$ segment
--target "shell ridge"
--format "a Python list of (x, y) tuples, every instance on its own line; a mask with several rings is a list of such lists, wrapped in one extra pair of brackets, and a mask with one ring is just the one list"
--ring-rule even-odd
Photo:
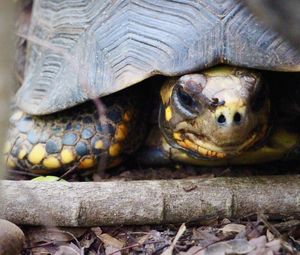
[(155, 74), (172, 75), (179, 75), (187, 72), (191, 72), (223, 62), (235, 65), (264, 69), (296, 71), (300, 69), (300, 55), (291, 46), (275, 33), (256, 20), (245, 6), (242, 1), (228, 0), (200, 0), (196, 1), (180, 0), (118, 0), (114, 1), (66, 0), (35, 0), (30, 31), (33, 39), (41, 40), (41, 44), (34, 41), (29, 42), (29, 56), (26, 63), (26, 76), (22, 87), (16, 95), (17, 105), (26, 112), (33, 114), (43, 114), (55, 112), (72, 106), (89, 99), (109, 94), (127, 87)]

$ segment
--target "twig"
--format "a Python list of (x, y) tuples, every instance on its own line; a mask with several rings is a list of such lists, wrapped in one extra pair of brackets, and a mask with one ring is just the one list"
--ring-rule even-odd
[(277, 238), (283, 239), (281, 234), (273, 225), (268, 222), (267, 218), (263, 213), (259, 213), (258, 216), (259, 220), (264, 223), (264, 224), (275, 236)]
[[(186, 222), (196, 218), (215, 215), (219, 217), (235, 218), (255, 212), (260, 208), (264, 208), (264, 214), (281, 214), (292, 215), (299, 214), (298, 202), (300, 195), (299, 189), (300, 183), (300, 176), (292, 175), (290, 176), (242, 177), (220, 177), (207, 180), (197, 179), (184, 179), (170, 180), (85, 182), (46, 182), (42, 183), (23, 181), (0, 181), (4, 194), (1, 202), (0, 217), (4, 218), (18, 224), (39, 225), (52, 224), (58, 226), (102, 226), (126, 224), (126, 225), (171, 223)], [(198, 187), (188, 193), (183, 189), (194, 185)], [(32, 194), (38, 203), (32, 203)], [(269, 190), (274, 185), (276, 189)], [(50, 216), (52, 222), (48, 222)]]
[(167, 250), (166, 250), (161, 254), (164, 255), (172, 255), (174, 248), (176, 244), (180, 238), (186, 230), (186, 227), (184, 223), (183, 223), (179, 229), (173, 241)]

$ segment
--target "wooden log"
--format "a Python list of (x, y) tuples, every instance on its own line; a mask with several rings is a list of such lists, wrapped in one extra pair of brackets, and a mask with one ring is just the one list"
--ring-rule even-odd
[(0, 202), (0, 217), (18, 224), (67, 226), (87, 226), (129, 224), (153, 224), (185, 222), (207, 215), (217, 215), (221, 217), (239, 217), (258, 212), (280, 214), (300, 214), (300, 176), (291, 176), (240, 177), (224, 177), (205, 179), (160, 180), (148, 181), (127, 181), (74, 183), (66, 182), (47, 182), (41, 183), (29, 181), (1, 181), (0, 185), (4, 193)]

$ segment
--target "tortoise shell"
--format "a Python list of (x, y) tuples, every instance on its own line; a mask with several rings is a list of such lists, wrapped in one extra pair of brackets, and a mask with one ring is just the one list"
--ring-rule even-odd
[(222, 63), (253, 68), (283, 71), (300, 71), (300, 54), (287, 42), (276, 33), (256, 19), (247, 8), (242, 1), (228, 0), (100, 0), (93, 1), (87, 0), (35, 0), (28, 39), (29, 43), (24, 83), (16, 95), (17, 105), (23, 110), (31, 114), (42, 115), (62, 110), (90, 99), (104, 96), (125, 88), (156, 74), (172, 76), (188, 73)]

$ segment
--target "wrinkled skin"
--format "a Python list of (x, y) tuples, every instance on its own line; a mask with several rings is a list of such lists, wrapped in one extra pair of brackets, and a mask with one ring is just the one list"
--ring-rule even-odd
[(270, 103), (266, 87), (261, 80), (260, 75), (254, 71), (245, 69), (225, 67), (218, 67), (199, 74), (191, 74), (183, 76), (177, 80), (173, 79), (166, 82), (161, 91), (161, 95), (163, 103), (161, 110), (160, 127), (168, 143), (180, 149), (187, 151), (192, 151), (194, 155), (199, 155), (199, 157), (223, 158), (235, 156), (255, 145), (265, 137), (269, 126), (270, 107)]

